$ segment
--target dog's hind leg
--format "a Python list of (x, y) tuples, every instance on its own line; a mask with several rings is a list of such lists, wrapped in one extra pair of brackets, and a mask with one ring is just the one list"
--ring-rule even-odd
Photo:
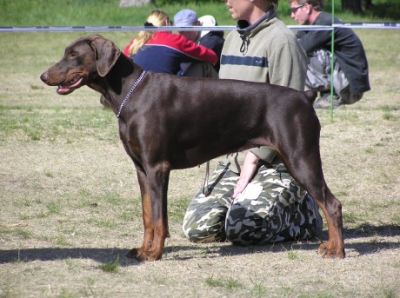
[(324, 214), (327, 221), (328, 229), (328, 241), (321, 244), (319, 248), (319, 253), (324, 257), (337, 258), (344, 258), (345, 256), (343, 237), (342, 208), (340, 201), (333, 195), (326, 184), (323, 173), (318, 143), (317, 141), (313, 147), (306, 150), (297, 147), (296, 150), (291, 150), (292, 153), (289, 158), (285, 151), (281, 152), (282, 157), (288, 169), (292, 175), (310, 194), (316, 201), (318, 205)]
[(322, 200), (322, 204), (318, 203), (320, 207), (323, 211), (327, 219), (328, 229), (328, 241), (321, 244), (319, 248), (319, 253), (323, 256), (332, 258), (336, 257), (340, 258), (344, 258), (345, 254), (343, 238), (342, 206), (340, 201), (333, 195), (325, 183), (324, 191), (318, 194), (318, 191), (310, 191), (312, 197), (314, 192), (316, 197), (321, 194)]

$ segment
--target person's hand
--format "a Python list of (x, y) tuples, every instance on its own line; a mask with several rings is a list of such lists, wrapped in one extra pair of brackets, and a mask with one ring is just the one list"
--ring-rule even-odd
[(249, 151), (246, 155), (241, 171), (239, 179), (236, 184), (236, 185), (234, 189), (233, 198), (234, 200), (238, 198), (241, 193), (243, 192), (253, 176), (257, 168), (257, 166), (259, 158), (251, 152)]
[(236, 184), (234, 189), (233, 198), (234, 200), (238, 198), (239, 195), (243, 192), (247, 185), (248, 185), (249, 181), (244, 180), (246, 179), (239, 178), (239, 179)]

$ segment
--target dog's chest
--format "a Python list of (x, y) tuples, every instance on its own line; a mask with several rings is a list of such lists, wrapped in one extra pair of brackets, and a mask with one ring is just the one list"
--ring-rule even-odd
[(124, 146), (126, 151), (131, 158), (136, 162), (140, 163), (141, 159), (141, 150), (140, 143), (136, 135), (132, 134), (132, 130), (129, 130), (126, 124), (121, 122), (120, 121), (119, 126), (120, 138)]

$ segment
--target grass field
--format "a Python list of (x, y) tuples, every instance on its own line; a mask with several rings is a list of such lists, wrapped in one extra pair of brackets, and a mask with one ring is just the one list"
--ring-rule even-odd
[[(143, 235), (139, 191), (133, 166), (118, 140), (116, 117), (98, 103), (99, 95), (87, 88), (83, 88), (66, 97), (58, 96), (54, 88), (46, 87), (39, 79), (40, 73), (60, 58), (66, 45), (82, 34), (78, 33), (64, 33), (0, 34), (0, 297), (309, 297), (400, 297), (400, 47), (400, 33), (393, 31), (357, 31), (365, 46), (370, 65), (371, 91), (358, 103), (335, 110), (332, 118), (329, 111), (318, 111), (321, 123), (321, 150), (326, 179), (332, 190), (343, 203), (346, 248), (347, 258), (343, 260), (324, 260), (316, 254), (319, 241), (288, 243), (263, 246), (237, 247), (228, 243), (192, 244), (183, 237), (180, 226), (188, 202), (201, 185), (204, 174), (204, 166), (173, 172), (170, 183), (169, 200), (170, 237), (167, 241), (163, 261), (141, 264), (124, 257), (129, 249), (140, 244)], [(131, 37), (130, 33), (106, 33), (105, 37), (112, 38), (121, 48)]]
[[(185, 7), (194, 9), (200, 16), (206, 14), (213, 14), (221, 25), (233, 25), (235, 22), (231, 19), (230, 15), (223, 2), (218, 0), (200, 1), (186, 1), (184, 5), (180, 3), (185, 1), (169, 1), (165, 0), (157, 1), (153, 1), (154, 4), (149, 6), (120, 8), (118, 4), (120, 0), (69, 0), (65, 1), (51, 0), (20, 0), (16, 1), (0, 0), (0, 26), (80, 26), (129, 25), (142, 25), (150, 10), (157, 8), (161, 8), (172, 17), (176, 12)], [(335, 0), (335, 13), (343, 20), (347, 22), (387, 21), (395, 21), (400, 19), (400, 3), (396, 0), (373, 0), (374, 7), (362, 14), (355, 15), (341, 10), (340, 0)], [(285, 22), (295, 24), (290, 20), (289, 13), (289, 2), (280, 0), (278, 8), (278, 14)], [(331, 12), (331, 1), (325, 1), (324, 10)]]

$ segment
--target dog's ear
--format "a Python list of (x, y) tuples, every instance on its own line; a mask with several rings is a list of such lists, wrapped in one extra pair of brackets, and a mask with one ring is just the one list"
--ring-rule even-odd
[(105, 77), (112, 68), (118, 59), (122, 52), (116, 47), (114, 43), (100, 36), (97, 36), (91, 40), (90, 45), (94, 50), (96, 54), (96, 66), (98, 74), (102, 77)]

